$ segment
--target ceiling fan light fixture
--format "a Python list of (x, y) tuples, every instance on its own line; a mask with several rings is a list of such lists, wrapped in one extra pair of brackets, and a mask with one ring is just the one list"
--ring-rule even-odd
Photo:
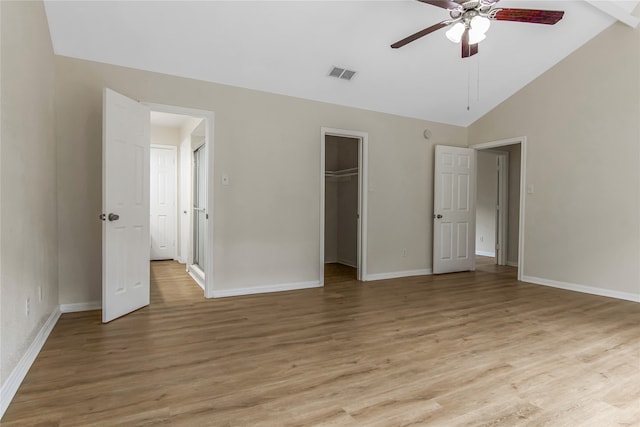
[(490, 20), (487, 18), (483, 16), (477, 15), (472, 18), (470, 24), (472, 31), (477, 31), (481, 33), (481, 34), (485, 34), (488, 30), (490, 26)]
[(446, 37), (451, 41), (454, 43), (460, 43), (463, 34), (465, 30), (465, 26), (462, 22), (458, 22), (449, 29), (446, 33)]
[(476, 44), (480, 42), (486, 38), (485, 34), (480, 32), (473, 29), (472, 29), (470, 30), (469, 31), (469, 44)]

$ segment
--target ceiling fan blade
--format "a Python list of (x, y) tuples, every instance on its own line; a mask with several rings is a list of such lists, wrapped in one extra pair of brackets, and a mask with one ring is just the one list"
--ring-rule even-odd
[(478, 53), (478, 43), (474, 44), (469, 45), (470, 56), (472, 56)]
[(418, 0), (418, 1), (438, 7), (440, 7), (449, 10), (455, 10), (460, 8), (461, 6), (460, 4), (452, 0)]
[(478, 53), (478, 43), (473, 44), (469, 44), (469, 29), (465, 29), (461, 39), (462, 51), (462, 58), (466, 58), (474, 55)]
[(489, 18), (495, 20), (532, 23), (554, 25), (563, 18), (564, 11), (545, 10), (523, 9), (505, 8), (503, 9), (495, 9), (490, 12)]
[(449, 26), (453, 22), (449, 21), (443, 21), (424, 29), (409, 36), (391, 45), (393, 49), (399, 48), (424, 36), (445, 27)]

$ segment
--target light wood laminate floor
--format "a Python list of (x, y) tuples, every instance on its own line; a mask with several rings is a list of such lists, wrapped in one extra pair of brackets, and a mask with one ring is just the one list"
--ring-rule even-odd
[(205, 300), (200, 289), (185, 275), (183, 266), (173, 262), (153, 262), (152, 267), (152, 305), (103, 326), (98, 311), (62, 315), (6, 413), (2, 425), (80, 426), (141, 425), (205, 426), (307, 426), (322, 425), (395, 426), (640, 426), (640, 304), (516, 282), (514, 268), (483, 265), (475, 272), (398, 279), (361, 283), (350, 269), (342, 276), (334, 271), (324, 288), (212, 300)]

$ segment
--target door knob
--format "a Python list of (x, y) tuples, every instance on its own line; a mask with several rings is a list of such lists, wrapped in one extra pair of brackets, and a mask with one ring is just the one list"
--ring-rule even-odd
[(111, 221), (115, 221), (119, 219), (119, 215), (118, 214), (110, 213), (108, 215), (108, 220)]
[(440, 214), (434, 214), (433, 217), (435, 219), (440, 219), (444, 217)]

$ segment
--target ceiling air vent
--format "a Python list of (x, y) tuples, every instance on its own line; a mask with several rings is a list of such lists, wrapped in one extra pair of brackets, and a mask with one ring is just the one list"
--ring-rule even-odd
[(334, 66), (331, 70), (329, 74), (329, 76), (346, 80), (351, 80), (356, 73), (356, 71), (341, 68), (337, 67)]

